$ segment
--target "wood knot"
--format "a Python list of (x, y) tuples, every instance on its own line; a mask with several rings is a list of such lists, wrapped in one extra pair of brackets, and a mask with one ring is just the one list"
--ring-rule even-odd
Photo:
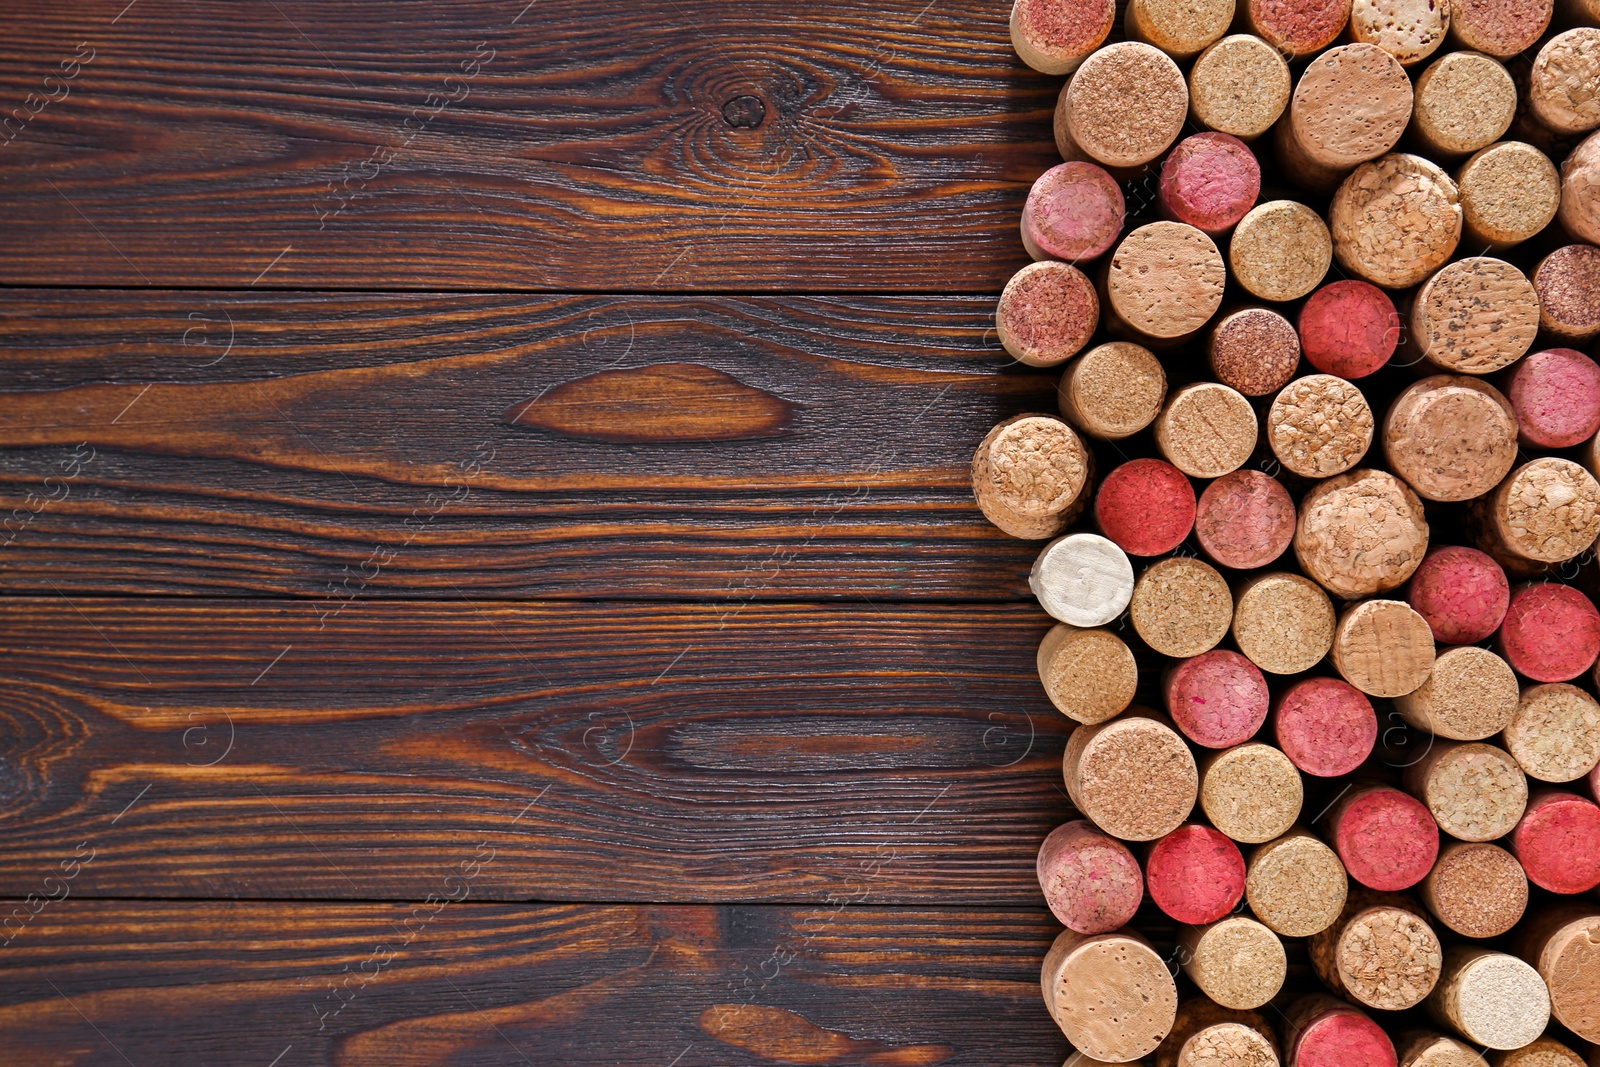
[(722, 107), (722, 114), (725, 122), (732, 127), (744, 129), (752, 129), (760, 125), (766, 116), (765, 104), (757, 97), (750, 95), (741, 95), (728, 100)]
[(553, 386), (532, 399), (511, 406), (503, 417), (507, 423), (562, 435), (609, 442), (650, 444), (725, 441), (782, 436), (790, 431), (794, 407), (789, 401), (744, 383), (723, 372), (699, 364), (664, 363), (635, 368), (605, 370)]

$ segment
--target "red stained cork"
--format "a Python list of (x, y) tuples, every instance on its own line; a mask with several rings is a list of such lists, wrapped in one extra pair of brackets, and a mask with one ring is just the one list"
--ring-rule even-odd
[(1408, 592), (1408, 602), (1428, 623), (1437, 641), (1447, 644), (1474, 644), (1487, 638), (1502, 624), (1509, 602), (1509, 584), (1502, 568), (1488, 555), (1475, 549), (1457, 546), (1444, 546), (1430, 551), (1412, 577)]
[(1028, 264), (1008, 281), (997, 306), (996, 321), (998, 337), (1010, 355), (1030, 366), (1049, 367), (1062, 363), (1080, 351), (1092, 336), (1099, 322), (1099, 302), (1093, 284), (1078, 268), (1054, 260)]
[(1533, 884), (1555, 893), (1570, 894), (1585, 892), (1600, 885), (1600, 807), (1577, 794), (1551, 790), (1534, 794), (1511, 837), (1511, 848)]
[(1238, 138), (1220, 132), (1205, 132), (1186, 138), (1171, 151), (1162, 167), (1158, 195), (1164, 217), (1191, 225), (1212, 236), (1219, 236), (1227, 232), (1253, 207), (1260, 192), (1260, 167), (1252, 151)]
[(1151, 899), (1169, 916), (1181, 924), (1200, 925), (1217, 921), (1229, 914), (1239, 902), (1244, 892), (1246, 870), (1243, 858), (1236, 844), (1217, 830), (1197, 824), (1185, 824), (1167, 835), (1151, 847), (1146, 864), (1146, 879)]
[(1248, 23), (1257, 35), (1291, 58), (1302, 57), (1325, 48), (1337, 39), (1348, 21), (1352, 7), (1351, 0), (1246, 0), (1244, 7)]
[(1016, 0), (1011, 14), (1010, 25), (1012, 40), (1020, 58), (1036, 69), (1048, 74), (1066, 74), (1074, 69), (1103, 43), (1112, 28), (1115, 16), (1115, 4), (1110, 0)]
[(1236, 652), (1217, 649), (1182, 661), (1168, 670), (1163, 687), (1168, 711), (1181, 732), (1193, 742), (1208, 748), (1226, 748), (1245, 742), (1261, 728), (1269, 709), (1270, 696), (1262, 672), (1244, 656)]
[(1509, 58), (1532, 47), (1544, 33), (1552, 18), (1553, 0), (1451, 0), (1451, 36), (1461, 46), (1502, 59)]
[(1386, 1033), (1376, 1022), (1354, 1007), (1321, 995), (1315, 995), (1296, 1002), (1290, 1009), (1284, 1061), (1285, 1067), (1397, 1067), (1397, 1056), (1393, 1045)]
[(1556, 348), (1529, 355), (1519, 362), (1511, 375), (1507, 395), (1516, 414), (1520, 439), (1523, 444), (1543, 448), (1557, 449), (1575, 446), (1592, 437), (1600, 427), (1600, 366), (1582, 353), (1570, 348)]
[(1593, 665), (1600, 654), (1600, 613), (1585, 595), (1572, 587), (1553, 583), (1534, 583), (1514, 589), (1496, 641), (1498, 651), (1518, 673), (1539, 682), (1565, 682), (1577, 677)]
[(1212, 481), (1199, 496), (1194, 525), (1197, 540), (1204, 551), (1221, 566), (1245, 570), (1266, 566), (1283, 554), (1291, 543), (1296, 527), (1295, 505), (1287, 490), (1275, 479), (1259, 471), (1239, 470)]
[(1300, 313), (1298, 324), (1303, 352), (1308, 362), (1322, 372), (1353, 380), (1372, 374), (1384, 366), (1396, 350), (1400, 336), (1400, 319), (1391, 298), (1376, 286), (1360, 280), (1345, 280), (1323, 286), (1308, 298)]
[(1036, 864), (1039, 883), (1053, 915), (1071, 930), (1088, 936), (1117, 930), (1134, 917), (1143, 896), (1143, 879), (1136, 859), (1123, 843), (1097, 830), (1091, 821), (1082, 819), (1064, 824), (1050, 833), (1041, 846)]
[(1095, 517), (1104, 535), (1130, 555), (1153, 556), (1169, 552), (1183, 542), (1193, 527), (1196, 514), (1196, 499), (1193, 488), (1185, 475), (1171, 464), (1155, 459), (1139, 459), (1122, 464), (1105, 477), (1095, 499)]
[(1351, 878), (1373, 890), (1399, 891), (1417, 884), (1429, 873), (1438, 855), (1440, 843), (1438, 826), (1424, 803), (1388, 785), (1353, 789), (1341, 799), (1328, 817), (1330, 839)]
[(1074, 161), (1061, 164), (1048, 170), (1035, 181), (1025, 204), (1022, 219), (1022, 239), (1029, 253), (1035, 260), (1056, 259), (1070, 262), (1098, 257), (1110, 249), (1120, 232), (1125, 214), (1125, 201), (1115, 179), (1101, 167), (1088, 162)]
[(1302, 772), (1319, 777), (1333, 777), (1351, 773), (1369, 756), (1376, 742), (1378, 727), (1376, 714), (1368, 697), (1344, 681), (1330, 678), (1310, 678), (1295, 684), (1280, 696), (1273, 711), (1273, 731), (1279, 747)]

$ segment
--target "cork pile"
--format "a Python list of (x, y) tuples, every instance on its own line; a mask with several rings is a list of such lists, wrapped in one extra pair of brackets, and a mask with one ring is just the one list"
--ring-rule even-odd
[(1059, 414), (1024, 413), (993, 427), (972, 459), (973, 492), (985, 516), (1006, 535), (1044, 541), (1028, 581), (1053, 625), (1038, 647), (1038, 674), (1052, 704), (1076, 724), (1065, 746), (1062, 786), (1077, 816), (1048, 835), (1037, 854), (1040, 888), (1063, 930), (1042, 963), (1044, 1004), (1075, 1050), (1071, 1065), (1147, 1061), (1166, 1067), (1582, 1067), (1600, 1062), (1600, 839), (1599, 566), (1600, 438), (1600, 0), (1130, 0), (1015, 0), (1010, 31), (1018, 56), (1041, 73), (1065, 76), (1053, 122), (1062, 162), (1037, 177), (1021, 217), (1021, 241), (1033, 260), (1004, 287), (995, 318), (1001, 344), (1022, 365), (1059, 371)]

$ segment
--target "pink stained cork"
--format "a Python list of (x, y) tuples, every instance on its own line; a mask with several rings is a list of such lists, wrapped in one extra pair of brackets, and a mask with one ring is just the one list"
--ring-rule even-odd
[(1325, 285), (1308, 298), (1300, 313), (1298, 324), (1303, 352), (1307, 361), (1322, 372), (1353, 380), (1372, 374), (1384, 366), (1396, 350), (1400, 336), (1400, 319), (1392, 300), (1383, 290), (1365, 281), (1347, 280)]
[(1181, 924), (1198, 925), (1219, 921), (1231, 912), (1243, 896), (1246, 872), (1244, 861), (1237, 844), (1217, 830), (1197, 824), (1185, 824), (1167, 835), (1150, 848), (1146, 864), (1146, 880), (1151, 899), (1169, 916)]
[(1390, 786), (1356, 787), (1346, 794), (1327, 816), (1328, 836), (1351, 878), (1371, 889), (1391, 892), (1406, 889), (1420, 882), (1432, 869), (1440, 848), (1439, 828), (1424, 803)]
[(1124, 198), (1114, 178), (1102, 168), (1092, 163), (1075, 161), (1060, 164), (1047, 171), (1034, 182), (1025, 204), (1022, 219), (1022, 238), (1029, 255), (1036, 260), (1055, 259), (1070, 262), (1096, 258), (1110, 249), (1121, 230), (1126, 210)]
[(1600, 885), (1600, 806), (1576, 794), (1546, 789), (1532, 795), (1523, 816), (1510, 836), (1511, 848), (1533, 884), (1554, 893), (1573, 894), (1587, 891)]
[(1351, 773), (1365, 761), (1374, 747), (1378, 733), (1378, 718), (1368, 697), (1344, 681), (1330, 678), (1309, 678), (1293, 685), (1280, 696), (1272, 710), (1273, 732), (1279, 747), (1301, 772), (1318, 777), (1335, 777)]
[(1352, 7), (1351, 0), (1243, 0), (1241, 6), (1247, 22), (1254, 33), (1291, 59), (1303, 57), (1326, 48), (1338, 38), (1348, 22)]
[(1185, 475), (1171, 464), (1155, 459), (1140, 459), (1125, 463), (1111, 471), (1102, 482), (1094, 503), (1095, 518), (1105, 536), (1130, 555), (1153, 556), (1169, 552), (1183, 542), (1193, 527), (1196, 513), (1196, 500), (1193, 488)]
[(1397, 1056), (1393, 1045), (1383, 1028), (1358, 1009), (1325, 995), (1313, 994), (1290, 1006), (1285, 1037), (1285, 1067), (1397, 1067)]
[(1412, 577), (1407, 596), (1410, 604), (1427, 622), (1438, 642), (1456, 645), (1474, 644), (1487, 638), (1502, 624), (1509, 602), (1509, 584), (1502, 568), (1488, 555), (1475, 549), (1458, 546), (1444, 546), (1430, 551)]
[(1166, 673), (1163, 685), (1167, 709), (1181, 732), (1194, 743), (1209, 748), (1227, 748), (1247, 741), (1261, 728), (1269, 709), (1270, 695), (1261, 671), (1243, 655), (1229, 650), (1215, 649), (1175, 664)]
[(1191, 225), (1214, 237), (1225, 234), (1254, 206), (1261, 187), (1260, 167), (1251, 149), (1237, 138), (1225, 133), (1205, 132), (1187, 138), (1173, 148), (1162, 167), (1158, 195), (1164, 217)]
[(1519, 438), (1524, 445), (1554, 449), (1573, 447), (1594, 436), (1600, 428), (1600, 366), (1581, 352), (1568, 348), (1557, 348), (1531, 354), (1520, 361), (1511, 374), (1507, 394), (1517, 417)]
[(1554, 0), (1452, 0), (1450, 36), (1460, 46), (1501, 59), (1509, 58), (1532, 47), (1543, 34), (1551, 21)]
[(1270, 564), (1284, 553), (1292, 541), (1296, 524), (1296, 513), (1293, 500), (1280, 482), (1258, 470), (1239, 470), (1213, 480), (1199, 496), (1194, 526), (1196, 537), (1201, 547), (1214, 561), (1223, 566), (1243, 570), (1256, 569)]
[(1535, 583), (1521, 586), (1511, 592), (1509, 604), (1496, 641), (1497, 650), (1518, 673), (1539, 682), (1565, 682), (1577, 677), (1593, 665), (1600, 654), (1600, 613), (1585, 595), (1573, 587), (1552, 583)]
[(1040, 885), (1052, 914), (1072, 931), (1088, 935), (1111, 932), (1123, 926), (1134, 917), (1143, 896), (1143, 879), (1137, 860), (1123, 843), (1099, 831), (1089, 820), (1080, 819), (1062, 825), (1050, 833), (1041, 846), (1036, 865)]
[(1010, 32), (1015, 50), (1024, 62), (1043, 73), (1057, 75), (1069, 73), (1102, 44), (1112, 29), (1115, 17), (1114, 0), (1015, 0), (1010, 19)]

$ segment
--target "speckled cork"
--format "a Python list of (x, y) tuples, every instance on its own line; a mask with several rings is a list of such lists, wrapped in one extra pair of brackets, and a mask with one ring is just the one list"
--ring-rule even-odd
[(1208, 363), (1217, 380), (1247, 396), (1266, 396), (1282, 388), (1292, 379), (1301, 355), (1300, 339), (1293, 324), (1279, 313), (1262, 307), (1246, 307), (1224, 315), (1216, 321), (1209, 332), (1207, 348)]
[(1094, 347), (1066, 367), (1058, 388), (1058, 403), (1063, 418), (1086, 435), (1103, 440), (1121, 440), (1145, 428), (1157, 417), (1166, 399), (1167, 381), (1161, 364), (1147, 348), (1130, 342), (1113, 341)]
[(1149, 847), (1146, 862), (1146, 886), (1152, 901), (1171, 918), (1181, 923), (1195, 925), (1215, 922), (1232, 912), (1242, 897), (1245, 875), (1243, 858), (1233, 841), (1212, 827), (1191, 823), (1179, 827)]
[(1094, 517), (1102, 533), (1131, 556), (1157, 556), (1169, 552), (1183, 542), (1192, 530), (1196, 507), (1195, 493), (1187, 477), (1176, 467), (1160, 459), (1135, 459), (1116, 467), (1106, 475), (1095, 497)]
[(1336, 627), (1329, 660), (1346, 681), (1370, 696), (1392, 698), (1410, 694), (1428, 681), (1434, 662), (1434, 645), (1431, 632), (1425, 620), (1402, 601), (1375, 599), (1354, 604), (1343, 613)]
[(1235, 0), (1131, 0), (1127, 5), (1124, 24), (1126, 38), (1151, 44), (1176, 59), (1187, 59), (1195, 56), (1222, 37), (1234, 19)]
[(1198, 790), (1198, 773), (1191, 751), (1174, 729), (1137, 707), (1124, 716), (1102, 724), (1079, 726), (1068, 739), (1063, 761), (1063, 774), (1068, 794), (1075, 807), (1105, 832), (1126, 841), (1150, 841), (1164, 836), (1181, 825), (1193, 809)]
[(1452, 0), (1452, 19), (1450, 33), (1452, 41), (1461, 47), (1499, 58), (1509, 58), (1529, 49), (1540, 39), (1550, 22), (1553, 8), (1552, 0)]
[(1212, 560), (1225, 567), (1247, 570), (1266, 566), (1281, 556), (1289, 546), (1295, 533), (1296, 515), (1293, 500), (1279, 481), (1259, 471), (1239, 470), (1211, 481), (1200, 494), (1195, 521), (1195, 536), (1201, 547)]
[(1318, 585), (1298, 575), (1287, 573), (1270, 573), (1252, 579), (1240, 588), (1233, 615), (1232, 633), (1239, 650), (1264, 672), (1282, 675), (1295, 674), (1311, 669), (1325, 657), (1332, 646), (1336, 617), (1331, 601)]
[(1555, 217), (1560, 203), (1560, 179), (1554, 163), (1540, 150), (1522, 142), (1501, 142), (1475, 153), (1455, 175), (1463, 214), (1463, 240), (1468, 248), (1508, 249), (1539, 234)]
[(1411, 66), (1428, 58), (1443, 44), (1449, 22), (1449, 0), (1355, 0), (1352, 9), (1350, 28), (1351, 35), (1356, 41), (1376, 45), (1395, 57), (1402, 65)]
[(1518, 673), (1536, 682), (1568, 682), (1590, 669), (1600, 652), (1600, 612), (1584, 594), (1571, 586), (1542, 582), (1519, 586), (1512, 590), (1506, 614), (1497, 637), (1496, 648)]
[(1492, 652), (1474, 645), (1463, 645), (1446, 649), (1436, 657), (1428, 680), (1412, 692), (1395, 698), (1395, 708), (1409, 725), (1447, 739), (1461, 741), (1479, 741), (1497, 734), (1513, 721), (1518, 707), (1518, 682), (1510, 664)]
[(1155, 1054), (1154, 1067), (1279, 1067), (1275, 1036), (1265, 1019), (1257, 1012), (1228, 1009), (1203, 997), (1192, 997), (1180, 1006), (1172, 1031)]
[(1298, 329), (1306, 360), (1319, 371), (1348, 379), (1360, 379), (1384, 367), (1393, 355), (1400, 339), (1400, 318), (1387, 293), (1365, 281), (1342, 280), (1325, 285), (1314, 292), (1302, 307), (1298, 320)]
[(974, 497), (987, 520), (1012, 537), (1035, 539), (1051, 537), (1063, 531), (1081, 512), (1092, 470), (1092, 457), (1070, 425), (1044, 415), (1024, 415), (1011, 418), (993, 428), (980, 444), (970, 465)]
[(1429, 278), (1417, 293), (1410, 312), (1411, 338), (1418, 352), (1438, 368), (1459, 374), (1482, 375), (1500, 371), (1522, 357), (1530, 348), (1538, 332), (1539, 316), (1537, 296), (1531, 282), (1515, 266), (1494, 257), (1475, 256), (1451, 263)]
[(1331, 842), (1350, 877), (1368, 889), (1394, 893), (1415, 885), (1427, 875), (1439, 853), (1439, 830), (1431, 814), (1421, 802), (1387, 785), (1356, 785), (1340, 799), (1323, 819)]
[(1252, 141), (1272, 127), (1288, 104), (1291, 87), (1290, 71), (1282, 55), (1266, 42), (1250, 34), (1235, 34), (1223, 38), (1205, 50), (1196, 60), (1189, 73), (1190, 117), (1198, 126)]
[(1052, 168), (1036, 179), (1024, 204), (1021, 225), (1022, 242), (1034, 260), (1080, 261), (1099, 257), (1109, 250), (1120, 233), (1126, 210), (1124, 198), (1114, 178), (1102, 168), (1090, 162), (1070, 161)]
[(1050, 833), (1041, 845), (1036, 864), (1039, 883), (1052, 914), (1069, 929), (1081, 934), (1108, 933), (1132, 920), (1143, 897), (1143, 878), (1138, 862), (1125, 845), (1096, 829), (1090, 821), (1080, 819), (1064, 824)]
[(1600, 133), (1589, 135), (1568, 157), (1561, 166), (1562, 196), (1558, 217), (1562, 225), (1574, 239), (1600, 245)]
[(1497, 60), (1477, 52), (1453, 52), (1433, 62), (1416, 81), (1412, 122), (1409, 131), (1426, 154), (1435, 158), (1452, 158), (1472, 154), (1497, 142), (1510, 127), (1515, 116), (1517, 97), (1513, 78)]
[(1486, 1048), (1515, 1049), (1526, 1045), (1542, 1034), (1550, 1016), (1550, 999), (1544, 982), (1533, 968), (1514, 956), (1474, 946), (1453, 946), (1446, 950), (1444, 972), (1427, 1002), (1428, 1015), (1470, 1041)]
[(1196, 382), (1174, 391), (1153, 425), (1157, 446), (1169, 462), (1189, 476), (1199, 478), (1217, 478), (1235, 471), (1249, 459), (1257, 441), (1257, 422), (1254, 410), (1243, 395), (1219, 382)]
[(1097, 628), (1083, 629), (1059, 622), (1041, 641), (1036, 658), (1037, 668), (1046, 694), (1057, 709), (1076, 722), (1088, 724), (1103, 722), (1126, 710), (1134, 698), (1138, 680), (1137, 663), (1130, 649), (1114, 632)]
[(1528, 781), (1514, 758), (1503, 749), (1481, 742), (1456, 742), (1434, 738), (1422, 759), (1406, 768), (1403, 781), (1408, 792), (1424, 802), (1442, 831), (1457, 839), (1470, 842), (1494, 841), (1511, 832), (1523, 816), (1528, 797)]
[(1517, 457), (1518, 426), (1515, 412), (1509, 400), (1490, 384), (1464, 375), (1433, 375), (1411, 385), (1394, 400), (1384, 418), (1383, 451), (1389, 467), (1425, 499), (1449, 502), (1477, 498), (1493, 490), (1509, 473)]
[(1272, 732), (1279, 746), (1299, 770), (1316, 777), (1336, 777), (1353, 772), (1370, 754), (1377, 739), (1378, 725), (1375, 711), (1366, 695), (1342, 680), (1330, 678), (1309, 678), (1296, 683), (1279, 696), (1272, 710)]
[(1217, 1005), (1227, 1009), (1246, 1010), (1262, 1006), (1276, 996), (1286, 977), (1286, 955), (1282, 940), (1265, 925), (1246, 916), (1234, 916), (1209, 925), (1179, 929), (1179, 958), (1184, 971), (1206, 996)]
[(1541, 909), (1516, 938), (1516, 953), (1543, 977), (1550, 993), (1552, 1015), (1563, 1025), (1585, 1040), (1594, 1041), (1600, 1037), (1600, 907), (1591, 902), (1575, 903)]
[(1428, 543), (1428, 526), (1421, 501), (1409, 487), (1388, 472), (1360, 469), (1328, 479), (1315, 487), (1303, 498), (1294, 543), (1296, 556), (1305, 572), (1336, 596), (1349, 600), (1387, 591), (1403, 584), (1422, 561)]
[(1395, 894), (1353, 890), (1338, 920), (1310, 940), (1307, 951), (1316, 974), (1331, 990), (1369, 1008), (1392, 1011), (1412, 1007), (1424, 1001), (1439, 980), (1443, 956), (1440, 941), (1420, 909), (1407, 898)]
[(1600, 248), (1584, 244), (1563, 246), (1548, 255), (1537, 265), (1532, 279), (1541, 307), (1541, 328), (1554, 336), (1573, 342), (1586, 341), (1600, 335)]
[(1455, 645), (1473, 644), (1486, 639), (1501, 625), (1509, 603), (1509, 584), (1503, 569), (1488, 554), (1463, 546), (1442, 546), (1430, 551), (1413, 576), (1407, 591), (1408, 602), (1428, 623), (1437, 642)]
[(1353, 468), (1365, 455), (1373, 440), (1374, 416), (1361, 390), (1338, 376), (1319, 374), (1299, 378), (1280, 391), (1270, 407), (1265, 420), (1266, 439), (1275, 457), (1287, 469), (1306, 478), (1327, 478)]
[(1409, 1030), (1401, 1033), (1396, 1041), (1400, 1067), (1486, 1067), (1485, 1061), (1473, 1048), (1453, 1038), (1431, 1031)]
[(1008, 282), (996, 307), (996, 331), (1003, 346), (1012, 357), (1029, 366), (1054, 367), (1078, 353), (1092, 336), (1099, 320), (1098, 298), (1092, 281), (1070, 264), (1049, 260), (1031, 264), (1016, 273)]
[(1138, 41), (1123, 41), (1098, 50), (1077, 69), (1060, 94), (1055, 115), (1055, 138), (1063, 159), (1092, 161), (1113, 168), (1134, 168), (1157, 158), (1175, 141), (1181, 131), (1188, 109), (1187, 85), (1176, 63), (1159, 49)]
[(1529, 898), (1528, 881), (1519, 863), (1509, 852), (1492, 843), (1451, 841), (1443, 846), (1434, 867), (1418, 888), (1419, 895), (1431, 914), (1450, 930), (1467, 937), (1486, 938), (1497, 937), (1511, 930), (1523, 917)]
[(1255, 204), (1261, 185), (1260, 167), (1251, 149), (1237, 138), (1228, 134), (1212, 131), (1193, 135), (1179, 142), (1163, 161), (1158, 188), (1158, 201), (1164, 218), (1194, 226), (1213, 238), (1226, 234)]
[(1510, 837), (1510, 846), (1533, 884), (1554, 893), (1573, 894), (1586, 892), (1600, 885), (1600, 807), (1574, 793), (1542, 787), (1533, 792), (1523, 817)]
[(1291, 59), (1302, 58), (1326, 48), (1338, 38), (1348, 22), (1351, 9), (1350, 0), (1241, 0), (1240, 12), (1251, 31)]
[(1332, 925), (1344, 907), (1348, 889), (1346, 872), (1336, 853), (1304, 828), (1297, 827), (1279, 838), (1255, 848), (1247, 858), (1246, 897), (1253, 914), (1277, 934), (1287, 937), (1308, 937)]
[[(1489, 495), (1473, 504), (1481, 535), (1479, 547), (1503, 562), (1508, 558), (1539, 563), (1559, 563), (1581, 554), (1600, 534), (1600, 487), (1586, 470), (1571, 461), (1556, 457), (1541, 457), (1514, 469)], [(1539, 678), (1553, 681), (1567, 678)]]
[(1233, 840), (1246, 844), (1259, 844), (1278, 838), (1290, 830), (1299, 816), (1303, 800), (1302, 784), (1295, 767), (1283, 753), (1267, 744), (1252, 742), (1208, 754), (1201, 763), (1200, 805), (1206, 816), (1218, 830)]
[(1537, 448), (1558, 449), (1577, 446), (1594, 437), (1600, 429), (1600, 366), (1587, 356), (1571, 348), (1555, 348), (1531, 354), (1518, 363), (1512, 372), (1507, 387), (1507, 397), (1516, 413), (1520, 440), (1526, 445)]
[(1433, 163), (1412, 154), (1392, 154), (1357, 167), (1336, 190), (1329, 212), (1334, 256), (1346, 270), (1377, 285), (1394, 290), (1416, 285), (1448, 262), (1460, 241), (1462, 222), (1458, 190), (1453, 180)]
[(1600, 761), (1600, 704), (1584, 690), (1566, 683), (1545, 683), (1522, 688), (1516, 714), (1504, 730), (1503, 743), (1529, 777), (1548, 783), (1565, 783), (1583, 779)]
[(1192, 657), (1211, 650), (1226, 636), (1233, 617), (1233, 598), (1227, 582), (1215, 568), (1200, 560), (1187, 557), (1171, 557), (1152, 564), (1137, 579), (1130, 607), (1130, 620), (1135, 630), (1150, 648), (1162, 655), (1177, 658)]
[(1057, 539), (1045, 547), (1036, 559), (1029, 576), (1029, 585), (1043, 609), (1055, 619), (1082, 628), (1098, 627), (1115, 620), (1127, 606), (1131, 598), (1134, 581), (1132, 565), (1125, 553), (1107, 538), (1091, 533), (1074, 533)]
[(1332, 261), (1333, 243), (1328, 226), (1316, 212), (1302, 204), (1287, 200), (1276, 200), (1257, 205), (1237, 225), (1229, 249), (1229, 264), (1236, 280), (1251, 294), (1261, 299), (1277, 302), (1295, 300), (1311, 292), (1324, 278)]
[(1094, 1058), (1123, 1063), (1152, 1053), (1171, 1029), (1177, 1010), (1176, 986), (1163, 960), (1143, 938), (1131, 931), (1086, 936), (1067, 929), (1056, 939), (1045, 959), (1040, 975), (1045, 1004), (1061, 1031), (1077, 1049)]
[(1538, 121), (1550, 130), (1563, 134), (1578, 134), (1600, 127), (1600, 92), (1595, 91), (1600, 82), (1600, 28), (1586, 26), (1568, 30), (1553, 37), (1542, 46), (1532, 65), (1527, 92), (1528, 109)]
[(1286, 1015), (1284, 1067), (1397, 1067), (1397, 1056), (1391, 1040), (1380, 1026), (1358, 1009), (1346, 1003), (1321, 994), (1303, 997), (1290, 1006)]
[(1208, 748), (1225, 748), (1245, 742), (1261, 728), (1269, 709), (1270, 696), (1262, 673), (1245, 657), (1231, 650), (1216, 649), (1176, 663), (1164, 673), (1162, 687), (1167, 709), (1180, 731), (1195, 744)]
[(1332, 48), (1309, 63), (1295, 88), (1285, 120), (1276, 127), (1275, 146), (1284, 172), (1299, 184), (1315, 190), (1331, 191), (1350, 170), (1393, 149), (1408, 126), (1413, 108), (1413, 88), (1399, 60), (1376, 44), (1357, 43)]
[(1548, 1037), (1541, 1037), (1523, 1048), (1515, 1050), (1490, 1052), (1487, 1061), (1490, 1067), (1586, 1067), (1584, 1059), (1573, 1050)]
[(1043, 73), (1057, 75), (1069, 73), (1102, 44), (1112, 29), (1115, 18), (1115, 0), (1015, 0), (1010, 17), (1010, 35), (1017, 54), (1029, 66)]
[(1182, 338), (1202, 328), (1220, 307), (1226, 275), (1222, 257), (1211, 237), (1194, 227), (1180, 222), (1162, 221), (1141, 226), (1127, 235), (1110, 258), (1105, 280), (1109, 307), (1120, 323), (1142, 336), (1164, 340)]

